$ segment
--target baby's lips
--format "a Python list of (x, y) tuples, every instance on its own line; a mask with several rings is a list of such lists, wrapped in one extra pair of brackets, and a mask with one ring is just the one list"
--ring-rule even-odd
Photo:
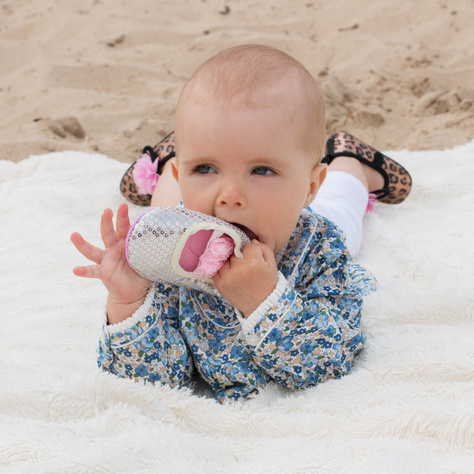
[(231, 222), (231, 224), (239, 228), (240, 229), (248, 236), (251, 241), (255, 240), (259, 240), (257, 235), (252, 231), (245, 226), (241, 224)]

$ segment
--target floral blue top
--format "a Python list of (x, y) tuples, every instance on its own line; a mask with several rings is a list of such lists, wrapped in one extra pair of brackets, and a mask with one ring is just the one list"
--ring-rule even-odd
[(332, 378), (339, 378), (350, 370), (354, 356), (363, 348), (365, 337), (360, 328), (362, 297), (375, 287), (375, 280), (368, 272), (352, 261), (341, 232), (333, 223), (309, 210), (303, 210), (295, 229), (285, 248), (276, 255), (280, 279), (275, 290), (248, 319), (244, 319), (236, 308), (224, 299), (203, 292), (153, 283), (144, 303), (131, 317), (120, 323), (103, 327), (99, 348), (98, 364), (104, 369), (122, 377), (177, 386), (189, 384), (194, 368), (209, 385), (219, 401), (248, 396), (272, 379), (292, 389), (302, 389)]

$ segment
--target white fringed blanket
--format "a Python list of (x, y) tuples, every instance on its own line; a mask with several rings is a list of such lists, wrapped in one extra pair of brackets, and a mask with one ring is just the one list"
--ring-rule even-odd
[[(390, 154), (410, 169), (414, 180), (414, 191), (406, 202), (398, 206), (377, 205), (375, 212), (366, 218), (366, 238), (358, 261), (378, 276), (379, 290), (368, 297), (362, 322), (369, 342), (348, 376), (296, 394), (271, 384), (252, 400), (223, 406), (202, 394), (138, 384), (98, 371), (95, 360), (96, 341), (106, 294), (100, 282), (80, 279), (72, 275), (72, 266), (86, 262), (69, 241), (70, 234), (76, 230), (99, 245), (99, 218), (104, 207), (116, 208), (122, 200), (117, 185), (127, 165), (99, 155), (69, 152), (35, 156), (17, 164), (0, 160), (0, 472), (28, 472), (293, 473), (328, 472), (341, 473), (472, 472), (474, 460), (474, 142), (451, 150), (424, 152), (397, 151)], [(131, 214), (136, 215), (142, 210), (134, 207)]]

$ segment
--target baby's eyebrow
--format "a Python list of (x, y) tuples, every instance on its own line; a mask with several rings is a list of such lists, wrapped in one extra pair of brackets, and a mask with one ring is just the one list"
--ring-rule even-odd
[(192, 165), (203, 164), (207, 164), (213, 161), (214, 160), (210, 157), (202, 157), (197, 157), (187, 159), (183, 159), (181, 156), (181, 162), (186, 165)]
[[(263, 156), (258, 156), (251, 158), (242, 160), (243, 166), (254, 167), (262, 166), (265, 167), (281, 169), (291, 166), (289, 160), (282, 158)], [(219, 165), (220, 163), (219, 157), (215, 158), (210, 156), (194, 156), (196, 157), (186, 158), (181, 157), (181, 162), (183, 166), (192, 168), (198, 165)]]
[(251, 166), (262, 166), (276, 168), (282, 168), (288, 166), (289, 164), (288, 160), (270, 157), (258, 157), (256, 158), (251, 160), (247, 163)]

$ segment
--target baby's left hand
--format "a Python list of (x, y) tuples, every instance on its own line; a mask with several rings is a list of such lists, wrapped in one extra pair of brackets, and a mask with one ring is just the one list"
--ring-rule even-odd
[(274, 255), (270, 247), (255, 240), (245, 246), (243, 250), (243, 259), (232, 256), (223, 266), (213, 278), (214, 283), (219, 292), (230, 302), (240, 310), (246, 318), (271, 294), (276, 287), (278, 280), (278, 272)]

